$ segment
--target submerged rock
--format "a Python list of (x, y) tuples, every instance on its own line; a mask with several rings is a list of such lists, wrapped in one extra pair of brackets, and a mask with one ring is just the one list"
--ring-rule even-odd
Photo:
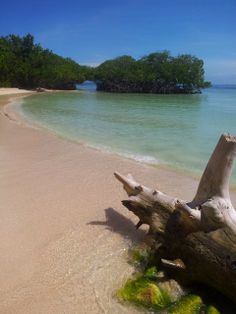
[(177, 281), (173, 279), (168, 279), (170, 280), (159, 281), (158, 284), (159, 288), (167, 294), (168, 294), (172, 302), (176, 302), (178, 300), (186, 294), (186, 291), (181, 287)]

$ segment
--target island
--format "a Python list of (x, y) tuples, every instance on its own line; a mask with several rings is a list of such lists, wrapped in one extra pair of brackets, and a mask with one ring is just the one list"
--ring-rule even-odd
[(95, 77), (97, 85), (97, 90), (102, 91), (126, 93), (145, 93), (168, 94), (187, 94), (200, 93), (202, 88), (210, 87), (210, 82), (204, 82), (204, 62), (194, 56), (187, 54), (183, 54), (176, 57), (171, 56), (169, 51), (163, 51), (161, 52), (155, 52), (136, 60), (130, 56), (123, 56), (103, 62), (95, 71)]

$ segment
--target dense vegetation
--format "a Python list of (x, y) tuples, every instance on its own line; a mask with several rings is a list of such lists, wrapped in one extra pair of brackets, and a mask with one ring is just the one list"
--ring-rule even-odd
[(87, 69), (81, 66), (74, 61), (68, 58), (64, 58), (47, 49), (43, 49), (40, 45), (34, 43), (34, 37), (29, 34), (27, 36), (21, 37), (15, 35), (11, 35), (4, 37), (0, 37), (0, 86), (5, 87), (13, 87), (28, 88), (30, 89), (38, 87), (58, 89), (71, 89), (75, 88), (75, 83), (84, 82)]
[(91, 68), (86, 66), (82, 66), (69, 58), (64, 58), (47, 49), (42, 48), (40, 44), (35, 44), (33, 36), (29, 34), (22, 37), (15, 35), (11, 35), (4, 37), (0, 37), (0, 86), (5, 87), (16, 87), (32, 89), (39, 87), (54, 89), (74, 89), (76, 83), (80, 83), (86, 80), (94, 80), (97, 84), (97, 89), (105, 91), (116, 92), (164, 93), (190, 93), (197, 92), (202, 88), (206, 87), (210, 84), (204, 81), (204, 76), (203, 61), (191, 55), (181, 55), (174, 57), (167, 51), (152, 53), (138, 60), (128, 56), (122, 56), (115, 59), (106, 61), (96, 68)]
[(175, 57), (171, 56), (167, 50), (162, 52), (152, 53), (138, 60), (136, 60), (129, 56), (122, 56), (115, 59), (106, 61), (99, 66), (95, 71), (95, 78), (97, 82), (97, 89), (112, 92), (129, 92), (152, 93), (190, 93), (199, 92), (201, 88), (208, 87), (210, 83), (204, 81), (204, 76), (203, 61), (193, 56), (186, 54)]

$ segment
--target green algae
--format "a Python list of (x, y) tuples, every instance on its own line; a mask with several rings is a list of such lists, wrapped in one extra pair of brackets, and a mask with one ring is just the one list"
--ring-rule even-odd
[[(205, 304), (200, 296), (196, 294), (187, 294), (177, 297), (177, 300), (173, 300), (172, 296), (172, 292), (165, 288), (163, 284), (163, 272), (158, 272), (155, 264), (155, 255), (151, 249), (146, 246), (140, 246), (129, 251), (129, 260), (139, 269), (139, 273), (135, 276), (127, 281), (123, 287), (117, 291), (117, 296), (120, 301), (130, 302), (138, 306), (150, 309), (157, 313), (168, 314), (221, 314), (213, 305)], [(166, 279), (166, 283), (172, 279)]]
[(208, 306), (206, 310), (206, 314), (220, 314), (219, 310), (213, 306), (211, 305), (209, 306)]
[(120, 300), (127, 301), (146, 307), (158, 310), (168, 307), (171, 303), (169, 296), (165, 292), (160, 289), (153, 279), (153, 276), (156, 276), (157, 273), (153, 266), (153, 268), (147, 271), (147, 275), (139, 275), (133, 279), (129, 279), (126, 283), (123, 288), (120, 289), (117, 293), (117, 295)]
[(150, 279), (156, 279), (158, 276), (158, 272), (155, 266), (153, 266), (146, 270), (145, 274), (145, 278), (146, 277)]
[(182, 297), (175, 302), (172, 302), (169, 294), (158, 286), (158, 273), (156, 267), (150, 267), (144, 274), (140, 274), (136, 275), (133, 279), (129, 279), (122, 288), (118, 290), (117, 295), (118, 299), (122, 301), (127, 301), (135, 304), (141, 306), (157, 311), (157, 313), (176, 314), (221, 314), (214, 306), (204, 304), (201, 297), (197, 295), (193, 294), (189, 294)]
[(199, 296), (190, 294), (183, 297), (169, 308), (167, 313), (172, 314), (198, 314), (200, 311), (202, 304), (202, 300)]
[(148, 266), (152, 264), (153, 260), (153, 252), (150, 248), (146, 247), (138, 247), (137, 245), (137, 247), (131, 250), (130, 249), (129, 256), (130, 262), (134, 264), (140, 268), (146, 269)]
[(185, 296), (184, 296), (179, 300), (169, 307), (165, 313), (172, 314), (220, 314), (219, 310), (217, 310), (214, 306), (210, 305), (208, 306), (205, 304), (200, 296), (193, 294), (189, 294)]
[(148, 259), (149, 255), (147, 250), (143, 250), (136, 248), (131, 251), (130, 252), (130, 258), (132, 262), (137, 263), (141, 263), (141, 264), (145, 263)]
[(206, 307), (203, 302), (201, 298), (197, 295), (190, 294), (184, 296), (177, 301), (173, 303), (169, 295), (159, 287), (155, 279), (158, 275), (156, 268), (152, 267), (153, 268), (148, 269), (144, 275), (139, 274), (133, 279), (129, 279), (121, 289), (117, 293), (117, 297), (121, 300), (130, 302), (135, 304), (141, 306), (154, 310), (158, 311), (158, 313), (179, 314), (221, 314), (215, 307), (211, 306)]

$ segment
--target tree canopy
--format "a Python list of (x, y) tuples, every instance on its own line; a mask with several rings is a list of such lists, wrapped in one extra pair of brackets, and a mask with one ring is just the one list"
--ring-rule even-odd
[(69, 58), (64, 58), (47, 49), (42, 48), (41, 45), (34, 42), (34, 38), (30, 33), (22, 37), (15, 35), (0, 37), (0, 86), (25, 88), (32, 89), (38, 87), (53, 89), (74, 89), (76, 83), (80, 83), (88, 79), (96, 82), (98, 90), (114, 92), (167, 93), (189, 93), (198, 92), (202, 88), (209, 86), (209, 82), (204, 82), (204, 74), (203, 61), (189, 54), (183, 54), (176, 57), (171, 56), (169, 51), (165, 51), (152, 53), (137, 60), (130, 56), (124, 55), (111, 60), (107, 60), (97, 67), (93, 68), (86, 66), (82, 66)]
[(160, 52), (152, 53), (137, 60), (129, 56), (123, 56), (110, 60), (106, 61), (95, 69), (95, 78), (97, 81), (97, 85), (99, 90), (118, 92), (140, 92), (163, 93), (189, 93), (198, 92), (202, 88), (209, 86), (210, 83), (204, 81), (204, 74), (203, 61), (189, 54), (183, 54), (176, 57), (171, 56), (168, 51), (164, 51)]
[(78, 64), (74, 61), (68, 58), (64, 58), (47, 49), (43, 49), (40, 44), (34, 44), (34, 37), (30, 34), (22, 37), (15, 35), (11, 35), (4, 37), (0, 37), (0, 86), (10, 87), (31, 88), (41, 87), (48, 88), (66, 89), (74, 88), (74, 84), (82, 82), (85, 80), (85, 75), (86, 69)]

